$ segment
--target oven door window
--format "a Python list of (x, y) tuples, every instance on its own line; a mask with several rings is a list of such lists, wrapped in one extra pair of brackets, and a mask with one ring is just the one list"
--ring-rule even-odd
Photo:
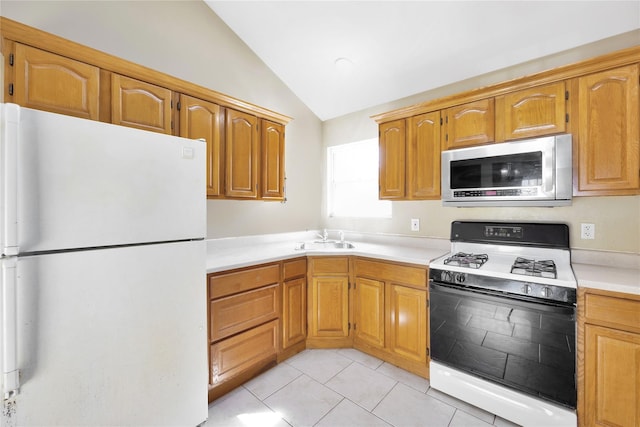
[(452, 189), (468, 189), (541, 186), (543, 173), (542, 162), (543, 155), (541, 151), (482, 158), (450, 161), (450, 176)]
[(431, 358), (449, 366), (534, 396), (575, 408), (576, 402), (575, 365), (576, 361), (575, 344), (575, 307), (550, 305), (544, 303), (524, 301), (439, 284), (430, 283)]

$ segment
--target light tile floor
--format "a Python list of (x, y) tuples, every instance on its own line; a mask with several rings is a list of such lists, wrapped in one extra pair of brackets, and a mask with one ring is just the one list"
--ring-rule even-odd
[(287, 427), (291, 426), (346, 427), (368, 426), (395, 427), (418, 426), (432, 427), (495, 426), (515, 426), (515, 424), (431, 388), (429, 381), (354, 349), (305, 350), (213, 402), (209, 407), (209, 418), (205, 426), (228, 427)]

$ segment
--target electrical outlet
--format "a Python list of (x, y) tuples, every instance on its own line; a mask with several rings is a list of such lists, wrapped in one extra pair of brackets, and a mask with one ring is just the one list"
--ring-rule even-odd
[(595, 239), (595, 224), (591, 223), (581, 223), (581, 239)]
[(411, 219), (411, 231), (419, 231), (420, 227), (420, 220), (418, 219)]

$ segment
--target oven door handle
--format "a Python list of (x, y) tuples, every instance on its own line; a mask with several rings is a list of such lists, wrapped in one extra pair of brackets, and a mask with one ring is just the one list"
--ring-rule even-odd
[(458, 295), (462, 295), (470, 293), (489, 299), (503, 299), (511, 304), (527, 307), (535, 305), (538, 310), (545, 311), (556, 311), (559, 309), (569, 309), (575, 311), (576, 305), (571, 303), (567, 303), (545, 300), (533, 297), (505, 293), (498, 291), (491, 290), (459, 285), (452, 285), (441, 282), (437, 282), (432, 279), (429, 280), (430, 289), (438, 288), (442, 292)]

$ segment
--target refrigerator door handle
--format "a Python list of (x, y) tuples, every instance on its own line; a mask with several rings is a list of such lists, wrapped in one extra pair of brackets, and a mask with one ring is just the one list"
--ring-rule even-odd
[(5, 400), (14, 397), (19, 391), (19, 372), (17, 360), (17, 259), (14, 257), (2, 259), (2, 322), (3, 326), (2, 349), (3, 362), (2, 371), (2, 389)]
[(2, 112), (3, 128), (2, 142), (1, 147), (3, 160), (0, 192), (1, 192), (0, 221), (2, 221), (0, 233), (2, 254), (6, 256), (11, 256), (18, 255), (18, 228), (17, 224), (18, 210), (17, 190), (18, 174), (18, 147), (20, 116), (20, 106), (13, 104), (4, 104)]

